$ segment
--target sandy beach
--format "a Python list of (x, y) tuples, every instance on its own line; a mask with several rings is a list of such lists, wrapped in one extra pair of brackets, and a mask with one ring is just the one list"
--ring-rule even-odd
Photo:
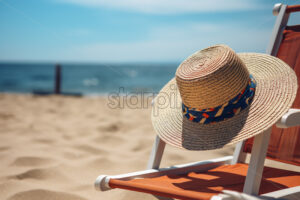
[[(0, 199), (15, 200), (27, 200), (50, 199), (62, 200), (105, 199), (155, 199), (150, 195), (143, 194), (121, 190), (113, 190), (105, 192), (96, 191), (93, 185), (97, 176), (101, 174), (111, 175), (130, 172), (145, 169), (155, 135), (150, 118), (151, 107), (140, 109), (131, 109), (127, 107), (120, 109), (109, 108), (107, 97), (77, 97), (55, 96), (41, 96), (14, 94), (0, 94)], [(186, 151), (167, 146), (163, 157), (162, 166), (166, 166), (228, 155), (232, 153), (233, 147), (211, 151), (199, 152)]]

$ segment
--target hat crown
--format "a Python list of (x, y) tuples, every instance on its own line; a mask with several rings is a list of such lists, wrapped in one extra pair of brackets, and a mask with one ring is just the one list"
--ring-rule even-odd
[(248, 83), (249, 79), (249, 73), (245, 65), (235, 52), (226, 45), (217, 45), (202, 50), (195, 53), (181, 63), (176, 72), (176, 81), (182, 100), (183, 104), (191, 108), (196, 108), (200, 109), (213, 108), (226, 103), (233, 98), (243, 90), (244, 90)]

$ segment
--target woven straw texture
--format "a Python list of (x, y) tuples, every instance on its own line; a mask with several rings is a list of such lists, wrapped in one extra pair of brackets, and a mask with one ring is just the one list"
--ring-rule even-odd
[[(245, 53), (235, 54), (228, 46), (218, 45), (195, 53), (184, 61), (177, 70), (176, 77), (169, 81), (162, 89), (155, 99), (152, 111), (152, 123), (155, 130), (162, 140), (173, 146), (190, 150), (207, 150), (221, 148), (227, 145), (233, 144), (261, 133), (266, 130), (279, 120), (282, 115), (286, 113), (292, 104), (295, 98), (297, 90), (297, 78), (293, 70), (286, 64), (278, 58), (264, 54), (252, 53)], [(223, 121), (212, 124), (202, 124), (189, 121), (182, 113), (182, 99), (184, 104), (196, 108), (208, 108), (218, 106), (229, 100), (244, 89), (249, 79), (249, 73), (253, 76), (257, 84), (254, 98), (250, 106), (231, 118)]]

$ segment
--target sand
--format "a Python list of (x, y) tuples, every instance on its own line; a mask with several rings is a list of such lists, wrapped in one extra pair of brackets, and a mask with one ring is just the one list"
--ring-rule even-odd
[[(107, 97), (92, 97), (41, 96), (14, 94), (0, 94), (0, 199), (15, 200), (37, 200), (44, 199), (67, 200), (104, 199), (156, 199), (150, 195), (116, 189), (105, 192), (96, 191), (93, 185), (97, 176), (103, 174), (112, 175), (131, 172), (145, 169), (155, 136), (151, 123), (150, 116), (151, 107), (140, 109), (125, 108), (115, 109), (110, 108)], [(232, 154), (233, 147), (211, 151), (199, 152), (193, 152), (182, 150), (167, 146), (165, 152), (162, 163), (163, 167), (171, 165), (213, 158)], [(145, 100), (144, 105), (149, 102)]]

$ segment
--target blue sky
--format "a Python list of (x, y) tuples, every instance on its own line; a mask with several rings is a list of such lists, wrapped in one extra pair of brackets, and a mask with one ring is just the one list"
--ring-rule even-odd
[[(225, 0), (213, 0), (207, 1), (199, 0), (101, 0), (0, 0), (0, 61), (69, 62), (179, 62), (197, 50), (216, 44), (224, 43), (228, 45), (238, 52), (264, 52), (268, 43), (275, 20), (272, 14), (272, 9), (275, 2), (270, 0)], [(290, 23), (300, 23), (300, 14), (291, 16)], [(300, 3), (300, 1), (285, 1), (281, 3), (293, 4)]]

